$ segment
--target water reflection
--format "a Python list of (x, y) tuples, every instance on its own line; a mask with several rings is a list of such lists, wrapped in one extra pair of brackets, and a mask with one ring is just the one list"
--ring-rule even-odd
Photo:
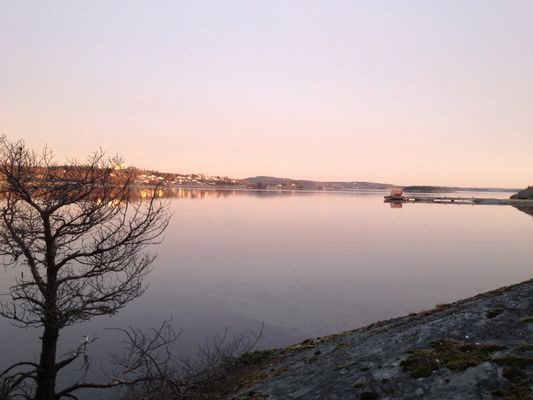
[[(533, 225), (530, 217), (507, 206), (451, 206), (431, 204), (404, 204), (400, 212), (383, 203), (383, 192), (329, 192), (218, 190), (173, 187), (164, 189), (157, 194), (168, 199), (174, 216), (166, 233), (166, 240), (155, 250), (160, 254), (148, 279), (150, 287), (144, 295), (112, 319), (101, 318), (67, 329), (61, 339), (61, 351), (66, 351), (75, 346), (84, 334), (101, 337), (92, 354), (93, 359), (103, 360), (115, 344), (103, 329), (111, 326), (148, 328), (172, 316), (176, 327), (184, 330), (178, 351), (194, 353), (197, 344), (229, 327), (234, 333), (247, 328), (257, 330), (265, 321), (264, 347), (284, 346), (309, 337), (324, 335), (431, 307), (530, 278), (532, 274), (533, 245)], [(0, 319), (0, 350), (5, 364), (17, 357), (35, 359), (38, 331), (19, 331)], [(15, 271), (0, 271), (0, 292), (4, 293)], [(478, 197), (495, 197), (499, 194), (484, 193)]]
[(513, 206), (517, 209), (531, 216), (533, 216), (533, 206)]
[(162, 198), (185, 199), (218, 199), (239, 196), (263, 198), (283, 197), (304, 196), (310, 196), (320, 194), (354, 195), (361, 196), (375, 196), (379, 194), (385, 193), (385, 191), (375, 191), (371, 190), (365, 191), (318, 191), (296, 190), (273, 190), (251, 189), (228, 189), (184, 187), (167, 186), (165, 187), (156, 189), (142, 187), (137, 190), (138, 196), (142, 199), (151, 197), (155, 193), (156, 197)]
[(238, 196), (246, 196), (269, 197), (283, 195), (293, 195), (295, 192), (285, 191), (280, 191), (248, 190), (226, 189), (192, 188), (174, 187), (164, 187), (166, 188), (156, 190), (148, 188), (141, 188), (138, 193), (141, 199), (150, 198), (155, 193), (156, 197), (164, 198), (183, 199), (217, 199)]

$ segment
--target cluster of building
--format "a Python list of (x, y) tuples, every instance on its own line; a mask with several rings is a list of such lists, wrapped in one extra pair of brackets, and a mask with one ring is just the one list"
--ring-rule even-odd
[(136, 176), (136, 183), (140, 184), (151, 185), (157, 184), (170, 185), (199, 186), (205, 186), (228, 185), (232, 186), (240, 184), (240, 182), (234, 179), (228, 177), (216, 176), (209, 176), (201, 174), (183, 174), (161, 173), (150, 171), (145, 172), (143, 171)]

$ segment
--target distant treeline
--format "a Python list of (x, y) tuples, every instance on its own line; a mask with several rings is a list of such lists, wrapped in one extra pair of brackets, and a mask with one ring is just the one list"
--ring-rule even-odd
[(407, 186), (403, 188), (404, 192), (410, 192), (431, 193), (452, 192), (454, 192), (457, 190), (454, 188), (445, 187), (431, 186)]
[(457, 187), (428, 186), (406, 186), (403, 188), (404, 192), (419, 193), (451, 193), (460, 191), (483, 192), (509, 192), (513, 193), (519, 191), (519, 189), (497, 188), (479, 188)]

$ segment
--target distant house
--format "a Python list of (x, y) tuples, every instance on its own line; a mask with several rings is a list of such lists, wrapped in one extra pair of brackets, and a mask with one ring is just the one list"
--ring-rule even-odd
[(384, 197), (386, 202), (400, 202), (404, 201), (403, 194), (403, 190), (400, 188), (392, 188), (390, 191), (390, 195)]
[(400, 188), (392, 188), (390, 192), (390, 197), (392, 197), (401, 198), (403, 195), (403, 190)]

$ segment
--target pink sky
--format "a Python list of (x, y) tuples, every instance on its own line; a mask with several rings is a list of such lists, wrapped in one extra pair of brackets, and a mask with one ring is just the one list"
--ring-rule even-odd
[(59, 160), (82, 156), (99, 147), (124, 156), (128, 165), (177, 172), (193, 172), (236, 177), (267, 175), (324, 180), (364, 180), (404, 184), (523, 187), (533, 182), (533, 2), (480, 0), (435, 2), (419, 1), (117, 1), (57, 1), (44, 3), (19, 0), (0, 2), (0, 132), (12, 139), (22, 138), (32, 147), (52, 146)]

